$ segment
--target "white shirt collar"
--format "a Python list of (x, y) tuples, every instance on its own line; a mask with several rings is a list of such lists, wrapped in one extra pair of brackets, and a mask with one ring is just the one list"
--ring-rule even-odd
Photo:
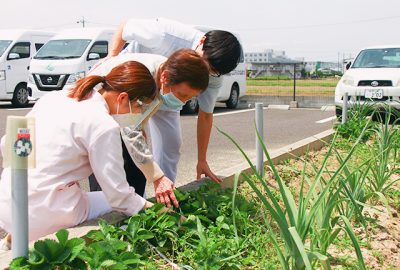
[(102, 103), (109, 113), (110, 110), (108, 105), (105, 99), (104, 98), (98, 91), (94, 90), (93, 89), (93, 93), (90, 99), (90, 100), (94, 102), (98, 102)]

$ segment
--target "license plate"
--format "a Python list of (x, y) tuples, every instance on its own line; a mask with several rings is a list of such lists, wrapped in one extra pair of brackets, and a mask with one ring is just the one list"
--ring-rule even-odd
[(365, 92), (365, 98), (378, 99), (382, 99), (383, 97), (383, 90), (381, 89), (367, 89)]

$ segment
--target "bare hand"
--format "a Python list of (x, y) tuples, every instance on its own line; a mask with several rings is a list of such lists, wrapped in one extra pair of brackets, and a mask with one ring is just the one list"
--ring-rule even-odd
[(144, 210), (149, 208), (153, 207), (154, 204), (146, 200), (145, 203), (144, 207), (143, 208)]
[(221, 183), (222, 181), (219, 177), (212, 172), (208, 165), (207, 161), (199, 161), (197, 165), (197, 180), (199, 180), (203, 174), (204, 175), (210, 178), (217, 183)]
[(170, 208), (171, 206), (171, 200), (173, 205), (178, 209), (179, 205), (178, 201), (175, 196), (173, 191), (174, 187), (174, 185), (170, 179), (165, 176), (164, 176), (154, 182), (154, 185), (157, 202), (162, 203), (166, 205), (166, 207)]

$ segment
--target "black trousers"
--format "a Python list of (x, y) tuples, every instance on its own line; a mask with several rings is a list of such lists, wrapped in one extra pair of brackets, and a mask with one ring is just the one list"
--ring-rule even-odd
[[(145, 191), (146, 181), (146, 179), (144, 175), (137, 166), (136, 166), (128, 152), (126, 147), (124, 143), (121, 138), (122, 143), (123, 153), (124, 164), (124, 168), (126, 175), (127, 181), (130, 186), (134, 187), (137, 194), (141, 196), (143, 196)], [(96, 179), (95, 175), (93, 173), (89, 178), (90, 191), (100, 191), (102, 190)]]

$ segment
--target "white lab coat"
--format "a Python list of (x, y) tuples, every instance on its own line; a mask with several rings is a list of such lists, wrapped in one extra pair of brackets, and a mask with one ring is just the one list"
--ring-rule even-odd
[[(145, 203), (144, 199), (135, 193), (134, 189), (128, 185), (123, 165), (122, 149), (119, 126), (110, 115), (106, 102), (99, 93), (94, 92), (91, 99), (79, 102), (68, 97), (66, 91), (48, 93), (37, 102), (28, 116), (36, 117), (36, 140), (33, 145), (36, 149), (36, 168), (28, 170), (29, 222), (29, 239), (33, 240), (63, 228), (74, 226), (87, 220), (91, 207), (98, 207), (91, 204), (85, 191), (81, 190), (77, 182), (94, 173), (110, 206), (115, 210), (131, 215), (136, 213), (142, 209)], [(1, 176), (0, 189), (0, 226), (10, 233), (12, 228), (11, 219), (11, 168), (5, 168)]]

